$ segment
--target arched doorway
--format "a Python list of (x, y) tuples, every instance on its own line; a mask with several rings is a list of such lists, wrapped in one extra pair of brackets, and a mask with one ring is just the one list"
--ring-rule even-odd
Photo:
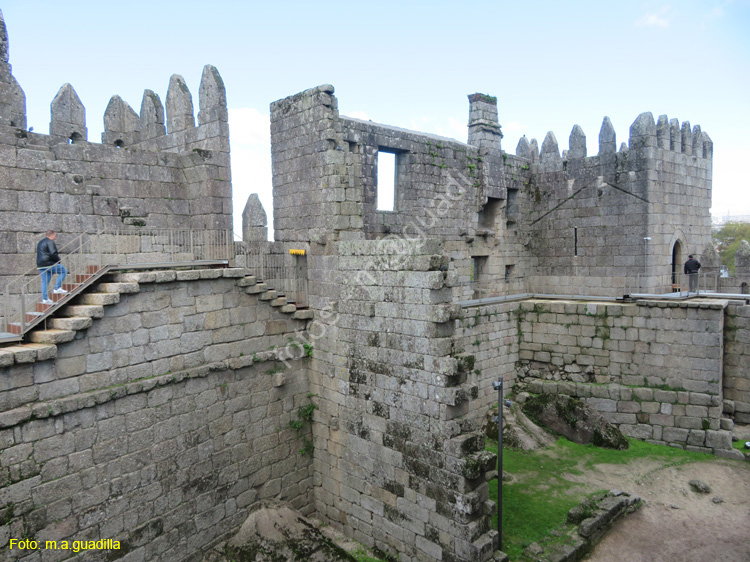
[(683, 254), (682, 245), (678, 239), (674, 244), (672, 251), (672, 286), (678, 285), (680, 277), (681, 265), (684, 262), (682, 252)]

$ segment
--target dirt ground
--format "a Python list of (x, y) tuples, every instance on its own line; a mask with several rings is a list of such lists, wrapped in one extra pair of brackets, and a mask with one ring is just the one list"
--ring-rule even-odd
[[(583, 475), (569, 477), (605, 489), (616, 488), (640, 496), (644, 502), (640, 510), (619, 521), (585, 560), (592, 562), (745, 562), (750, 561), (750, 462), (733, 461), (720, 459), (677, 466), (665, 466), (646, 459), (626, 465), (600, 465)], [(693, 492), (687, 482), (694, 479), (702, 480), (711, 487), (711, 493), (704, 495)]]

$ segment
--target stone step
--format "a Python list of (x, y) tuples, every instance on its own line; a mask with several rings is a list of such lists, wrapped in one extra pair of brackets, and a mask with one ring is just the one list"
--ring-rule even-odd
[(244, 291), (248, 294), (260, 294), (265, 292), (268, 290), (268, 286), (264, 283), (257, 283), (256, 285), (247, 287)]
[(104, 317), (104, 310), (102, 305), (70, 305), (63, 309), (60, 314), (64, 317), (77, 317), (100, 318)]
[(74, 339), (76, 332), (71, 330), (50, 329), (48, 330), (31, 331), (28, 335), (31, 342), (35, 343), (58, 344), (71, 341)]
[(265, 301), (269, 301), (275, 299), (278, 295), (277, 291), (273, 290), (267, 290), (266, 292), (262, 294), (259, 298), (259, 300)]
[(53, 318), (48, 321), (48, 323), (53, 329), (68, 330), (72, 330), (74, 331), (86, 329), (92, 325), (93, 321), (91, 317), (80, 317)]
[(282, 307), (288, 304), (287, 298), (285, 296), (281, 296), (273, 299), (270, 303), (272, 307)]
[(256, 277), (252, 276), (247, 276), (243, 278), (242, 278), (237, 282), (238, 286), (243, 287), (247, 287), (251, 286), (256, 285), (257, 281)]
[(294, 313), (297, 309), (295, 304), (293, 303), (288, 303), (283, 306), (280, 308), (280, 312), (289, 314), (290, 313)]
[(312, 319), (314, 316), (313, 310), (305, 309), (303, 310), (296, 310), (291, 318), (302, 320)]
[(117, 283), (100, 283), (94, 287), (94, 291), (105, 293), (112, 293), (129, 294), (138, 293), (140, 290), (140, 285), (135, 282), (119, 282)]
[(85, 293), (80, 298), (80, 303), (87, 305), (100, 305), (104, 306), (119, 303), (120, 299), (120, 293)]
[(20, 344), (12, 346), (7, 346), (0, 349), (0, 366), (8, 366), (12, 364), (32, 363), (36, 361), (41, 361), (55, 358), (57, 355), (57, 346), (53, 344), (39, 343), (30, 343), (26, 344)]

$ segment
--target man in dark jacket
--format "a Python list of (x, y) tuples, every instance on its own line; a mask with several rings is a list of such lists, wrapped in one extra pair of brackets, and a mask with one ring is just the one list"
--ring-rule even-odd
[(67, 292), (62, 288), (62, 284), (66, 276), (67, 271), (60, 261), (55, 243), (57, 233), (52, 230), (48, 230), (44, 238), (37, 244), (37, 267), (41, 274), (41, 290), (43, 299), (42, 304), (53, 304), (52, 300), (48, 299), (48, 285), (53, 275), (58, 274), (53, 293), (58, 294), (66, 294)]
[(689, 283), (689, 292), (697, 292), (698, 284), (698, 274), (701, 264), (695, 259), (693, 255), (689, 255), (689, 259), (684, 266), (684, 273), (688, 275)]

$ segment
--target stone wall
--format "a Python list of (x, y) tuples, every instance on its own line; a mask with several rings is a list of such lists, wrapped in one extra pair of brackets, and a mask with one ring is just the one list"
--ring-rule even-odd
[[(123, 294), (118, 304), (113, 297), (99, 316), (70, 343), (3, 348), (2, 364), (11, 356), (13, 363), (0, 369), (3, 384), (0, 396), (0, 473), (4, 526), (0, 527), (0, 555), (9, 559), (39, 560), (38, 554), (23, 556), (7, 547), (10, 538), (34, 537), (38, 540), (120, 540), (122, 549), (111, 556), (127, 560), (187, 560), (236, 531), (255, 502), (262, 499), (286, 500), (306, 514), (312, 511), (312, 457), (300, 453), (311, 429), (305, 424), (298, 432), (288, 425), (298, 419), (298, 409), (310, 403), (306, 354), (286, 353), (290, 338), (301, 337), (304, 324), (244, 291), (243, 280), (222, 276), (221, 270), (123, 274), (116, 280), (132, 293), (136, 278), (138, 293)], [(73, 552), (46, 552), (41, 559), (61, 560)], [(69, 314), (79, 314), (98, 305), (79, 304), (69, 307)]]
[(726, 319), (724, 344), (725, 348), (724, 365), (724, 398), (725, 412), (733, 417), (737, 423), (750, 423), (750, 370), (748, 366), (750, 362), (750, 305), (730, 304), (726, 310)]
[[(312, 241), (388, 237), (441, 239), (451, 259), (448, 268), (457, 272), (462, 285), (453, 292), (457, 300), (506, 294), (511, 279), (512, 291), (613, 296), (634, 292), (662, 292), (670, 290), (673, 256), (679, 272), (689, 253), (699, 253), (710, 239), (709, 218), (713, 141), (697, 127), (680, 129), (661, 115), (657, 126), (649, 112), (639, 116), (631, 127), (629, 143), (617, 151), (614, 129), (606, 117), (601, 129), (599, 155), (587, 157), (585, 135), (578, 125), (571, 132), (568, 150), (561, 154), (554, 134), (548, 133), (540, 152), (535, 141), (522, 138), (513, 156), (501, 151), (496, 99), (478, 93), (470, 96), (470, 143), (340, 116), (332, 86), (324, 85), (273, 103), (271, 109), (277, 239)], [(380, 157), (387, 153), (396, 155), (395, 192), (393, 210), (377, 210)]]
[[(466, 381), (465, 358), (452, 352), (453, 319), (459, 310), (450, 303), (452, 275), (440, 270), (447, 261), (438, 242), (401, 244), (396, 252), (393, 243), (374, 241), (342, 241), (337, 244), (341, 292), (327, 325), (335, 327), (335, 337), (317, 340), (312, 367), (312, 386), (320, 406), (313, 431), (315, 447), (316, 512), (357, 540), (405, 560), (488, 560), (496, 544), (497, 534), (490, 529), (488, 490), (483, 473), (493, 468), (494, 456), (483, 452), (484, 439), (476, 432), (476, 424), (461, 417), (469, 411), (469, 402), (476, 397), (477, 387)], [(325, 348), (318, 357), (318, 345)]]
[(467, 375), (467, 380), (478, 387), (478, 399), (472, 402), (470, 415), (481, 421), (488, 408), (497, 403), (497, 392), (491, 383), (503, 379), (506, 393), (510, 392), (517, 379), (517, 367), (519, 356), (519, 323), (518, 319), (520, 302), (515, 301), (462, 307), (460, 318), (456, 320), (456, 329), (454, 337), (454, 348), (474, 357), (473, 367)]
[[(196, 127), (191, 95), (182, 78), (176, 75), (170, 81), (166, 112), (158, 96), (151, 90), (145, 91), (139, 116), (118, 96), (113, 97), (104, 116), (105, 128), (101, 144), (87, 142), (85, 109), (71, 85), (65, 84), (51, 104), (50, 135), (26, 131), (25, 98), (6, 61), (0, 61), (0, 183), (3, 187), (0, 196), (0, 290), (8, 279), (35, 267), (35, 245), (49, 229), (58, 231), (58, 248), (72, 241), (77, 234), (142, 227), (196, 229), (232, 229), (231, 174), (225, 88), (217, 70), (209, 64), (204, 69), (200, 89), (200, 109)], [(4, 55), (8, 54), (4, 20), (0, 18)], [(11, 112), (16, 117), (1, 118), (4, 113)], [(7, 108), (2, 101), (15, 100)]]
[(722, 374), (725, 301), (681, 302), (639, 301), (634, 304), (547, 302), (531, 300), (520, 304), (519, 380), (528, 384), (533, 392), (556, 392), (582, 398), (628, 435), (661, 443), (677, 444), (696, 450), (717, 451), (731, 448), (730, 434), (731, 420), (722, 420)]
[[(676, 272), (680, 273), (689, 253), (699, 254), (710, 240), (710, 216), (712, 157), (712, 141), (697, 125), (691, 132), (689, 123), (683, 124), (683, 133), (691, 139), (684, 144), (670, 141), (666, 115), (660, 116), (658, 128), (651, 113), (643, 113), (631, 125), (629, 141), (616, 152), (615, 132), (609, 119), (605, 117), (599, 136), (599, 155), (586, 157), (586, 136), (577, 125), (571, 133), (568, 150), (561, 157), (555, 136), (549, 132), (542, 145), (539, 165), (531, 168), (538, 173), (532, 176), (538, 203), (530, 218), (532, 225), (532, 252), (539, 260), (537, 285), (558, 294), (617, 295), (633, 292), (665, 292), (671, 283), (673, 247), (678, 244)], [(519, 152), (528, 152), (524, 146)]]

